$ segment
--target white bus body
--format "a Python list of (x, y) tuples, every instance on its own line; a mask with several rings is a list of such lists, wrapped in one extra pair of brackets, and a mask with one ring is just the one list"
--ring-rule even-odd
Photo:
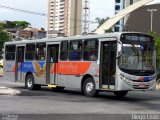
[(146, 34), (140, 33), (124, 32), (122, 33), (109, 33), (102, 35), (94, 35), (80, 36), (59, 38), (19, 41), (10, 42), (6, 42), (4, 48), (4, 78), (12, 81), (16, 81), (25, 82), (25, 86), (29, 89), (39, 89), (43, 85), (48, 85), (49, 87), (64, 88), (71, 88), (80, 89), (85, 95), (89, 96), (93, 96), (99, 91), (112, 91), (118, 96), (122, 96), (126, 95), (128, 91), (135, 90), (154, 90), (156, 83), (155, 61), (154, 38)]

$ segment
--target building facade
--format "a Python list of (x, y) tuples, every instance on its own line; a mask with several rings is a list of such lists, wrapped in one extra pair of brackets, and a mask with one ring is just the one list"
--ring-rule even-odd
[(48, 19), (47, 21), (48, 29), (48, 33), (53, 33), (49, 31), (55, 31), (55, 30), (61, 33), (64, 33), (64, 35), (71, 36), (72, 36), (76, 35), (81, 34), (82, 30), (82, 20), (81, 22), (82, 14), (82, 0), (48, 0)]
[(134, 3), (139, 1), (141, 0), (125, 0), (125, 7), (126, 7), (133, 4)]
[[(134, 3), (140, 1), (138, 0), (115, 0), (115, 14), (117, 14), (117, 13), (130, 5), (132, 5)], [(114, 28), (113, 27), (113, 31), (117, 32), (125, 30), (124, 29), (124, 27), (127, 20), (129, 16), (126, 16), (126, 17), (122, 19), (118, 22), (116, 24)]]
[[(120, 11), (124, 9), (124, 0), (115, 0), (115, 14), (116, 14)], [(113, 29), (114, 32), (118, 32), (123, 30), (124, 23), (124, 19), (121, 19), (120, 21), (116, 23)]]

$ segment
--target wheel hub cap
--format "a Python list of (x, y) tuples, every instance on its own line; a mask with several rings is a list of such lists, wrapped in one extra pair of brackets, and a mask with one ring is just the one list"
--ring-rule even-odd
[(32, 85), (32, 79), (28, 79), (27, 85), (29, 86), (27, 87), (31, 87)]
[(93, 88), (94, 90), (94, 86), (93, 83), (89, 82), (91, 83), (87, 83), (86, 87), (86, 91), (89, 93), (92, 92)]

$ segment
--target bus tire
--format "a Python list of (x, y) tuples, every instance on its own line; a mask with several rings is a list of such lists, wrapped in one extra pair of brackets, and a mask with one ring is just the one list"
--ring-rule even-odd
[(83, 86), (83, 92), (86, 96), (90, 97), (94, 97), (97, 93), (94, 80), (92, 78), (88, 78), (84, 81)]
[(113, 93), (117, 96), (115, 97), (121, 98), (125, 96), (126, 94), (127, 96), (128, 91), (116, 91)]
[(157, 81), (157, 85), (160, 85), (160, 74), (158, 74), (157, 76), (156, 83)]
[(41, 87), (41, 85), (38, 85), (34, 84), (34, 78), (32, 74), (28, 74), (26, 77), (25, 83), (25, 87), (30, 90), (34, 90), (42, 88)]

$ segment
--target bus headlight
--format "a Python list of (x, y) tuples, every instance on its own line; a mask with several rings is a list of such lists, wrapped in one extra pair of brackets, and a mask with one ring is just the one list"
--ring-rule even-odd
[(125, 80), (126, 78), (123, 74), (119, 74), (121, 79)]

